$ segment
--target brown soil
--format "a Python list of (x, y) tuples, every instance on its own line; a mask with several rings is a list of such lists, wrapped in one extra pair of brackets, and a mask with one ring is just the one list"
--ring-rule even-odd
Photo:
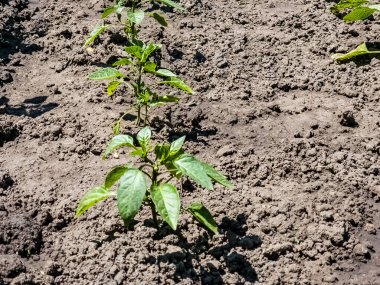
[[(119, 37), (114, 30), (103, 36), (90, 54), (82, 47), (84, 37), (97, 22), (102, 1), (1, 0), (0, 8), (0, 284), (352, 284), (380, 284), (380, 178), (380, 109), (379, 94), (380, 62), (377, 58), (337, 66), (329, 57), (333, 52), (350, 50), (363, 41), (380, 42), (379, 21), (368, 21), (347, 25), (328, 11), (331, 3), (319, 0), (267, 1), (183, 0), (187, 14), (168, 13), (172, 25), (163, 32), (149, 21), (144, 29), (144, 38), (163, 43), (162, 64), (184, 77), (197, 92), (193, 97), (185, 96), (180, 104), (155, 110), (154, 130), (157, 139), (171, 139), (185, 133), (188, 139), (187, 149), (220, 169), (234, 181), (236, 188), (233, 192), (218, 187), (211, 192), (185, 185), (184, 203), (201, 199), (214, 214), (222, 232), (221, 236), (213, 236), (192, 220), (188, 214), (183, 214), (178, 234), (164, 227), (158, 235), (151, 225), (149, 209), (145, 209), (137, 216), (134, 230), (127, 231), (123, 228), (113, 202), (100, 204), (78, 220), (74, 219), (74, 211), (81, 196), (92, 186), (102, 183), (103, 176), (117, 160), (102, 161), (100, 155), (105, 143), (111, 136), (111, 123), (129, 106), (130, 100), (119, 93), (113, 100), (105, 94), (103, 85), (87, 81), (87, 73), (117, 57)], [(135, 132), (134, 126), (126, 131)]]

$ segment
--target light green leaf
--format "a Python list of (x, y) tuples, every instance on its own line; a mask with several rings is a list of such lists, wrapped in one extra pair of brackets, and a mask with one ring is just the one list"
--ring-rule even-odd
[(132, 46), (126, 47), (125, 50), (128, 54), (135, 56), (137, 59), (141, 60), (143, 52), (143, 50), (140, 46), (134, 45)]
[(127, 13), (128, 18), (130, 22), (135, 23), (137, 25), (141, 24), (144, 18), (144, 12), (140, 10), (133, 12), (130, 9)]
[(369, 5), (368, 8), (378, 10), (376, 11), (380, 11), (380, 4), (376, 4), (374, 5)]
[(94, 80), (103, 80), (119, 78), (124, 76), (121, 72), (114, 68), (110, 68), (109, 67), (105, 68), (102, 68), (92, 73), (88, 76), (89, 79)]
[(124, 146), (130, 147), (134, 148), (133, 138), (131, 136), (127, 135), (117, 135), (113, 137), (108, 144), (107, 143), (106, 149), (102, 157), (104, 159), (113, 152), (117, 149)]
[(149, 127), (144, 127), (144, 128), (140, 130), (136, 137), (141, 147), (145, 150), (149, 143), (152, 135), (151, 131)]
[(102, 20), (103, 19), (105, 18), (116, 11), (116, 10), (115, 6), (111, 6), (113, 7), (109, 7), (105, 9), (101, 15)]
[(180, 100), (180, 98), (175, 96), (165, 95), (167, 96), (159, 96), (150, 102), (149, 103), (150, 106), (160, 106), (165, 104), (166, 103), (178, 103)]
[(101, 201), (109, 197), (111, 194), (105, 187), (101, 186), (102, 187), (95, 187), (85, 194), (81, 200), (77, 208), (76, 213), (76, 217), (80, 216), (91, 207)]
[(359, 56), (366, 55), (373, 55), (380, 54), (380, 50), (368, 50), (366, 43), (361, 43), (357, 48), (353, 50), (348, 53), (344, 54), (338, 53), (333, 55), (332, 58), (336, 60), (337, 62), (341, 62), (354, 59), (355, 58)]
[(142, 158), (146, 155), (146, 151), (145, 151), (141, 148), (138, 147), (134, 149), (130, 154), (132, 156), (137, 156)]
[(372, 15), (373, 13), (377, 11), (377, 10), (369, 8), (370, 7), (358, 7), (354, 9), (350, 12), (350, 13), (343, 17), (343, 20), (347, 22), (357, 21), (366, 19)]
[(151, 54), (155, 51), (161, 48), (161, 45), (150, 43), (148, 45), (144, 46), (143, 51), (142, 57), (141, 58), (141, 62), (146, 62)]
[(118, 81), (112, 81), (108, 84), (107, 88), (107, 92), (109, 96), (112, 96), (117, 89), (120, 84), (122, 83)]
[(144, 71), (148, 72), (149, 73), (155, 73), (156, 69), (156, 64), (153, 62), (149, 61), (145, 63), (144, 67)]
[(143, 202), (147, 189), (146, 178), (145, 174), (141, 171), (137, 169), (128, 169), (125, 173), (121, 178), (119, 183), (119, 187), (117, 193), (117, 204), (121, 218), (122, 218), (126, 226), (130, 223), (138, 212)]
[(164, 221), (168, 223), (170, 227), (174, 230), (176, 230), (179, 216), (180, 212), (180, 199), (179, 194), (175, 186), (168, 184), (162, 184), (157, 187), (153, 187), (151, 194), (152, 199), (155, 205), (157, 211)]
[(105, 180), (105, 184), (104, 184), (107, 189), (110, 189), (124, 174), (128, 169), (131, 169), (127, 166), (125, 165), (121, 165), (113, 168), (107, 175)]
[(207, 228), (213, 232), (213, 233), (218, 234), (218, 228), (216, 223), (210, 212), (203, 204), (198, 202), (193, 202), (187, 210), (193, 215), (196, 220), (197, 220)]
[(88, 46), (102, 33), (103, 33), (108, 26), (109, 25), (100, 25), (98, 24), (90, 34), (86, 41), (84, 46)]
[(161, 25), (165, 27), (169, 26), (168, 25), (168, 24), (164, 16), (160, 14), (155, 12), (156, 13), (151, 13), (147, 14), (148, 16), (153, 18)]
[(124, 66), (132, 64), (132, 61), (127, 58), (123, 58), (113, 63), (112, 66)]
[(115, 122), (113, 126), (113, 134), (114, 136), (119, 135), (120, 131), (120, 127), (121, 125), (120, 120), (119, 120)]
[(212, 181), (205, 171), (202, 164), (196, 158), (191, 155), (184, 154), (175, 159), (173, 162), (174, 167), (184, 175), (188, 176), (190, 178), (200, 185), (206, 188), (207, 189), (213, 189)]
[(233, 185), (225, 176), (210, 165), (206, 163), (202, 162), (201, 162), (204, 169), (209, 177), (210, 177), (215, 181), (220, 184), (228, 188), (232, 189), (233, 187)]
[(176, 77), (177, 75), (166, 69), (159, 69), (154, 73), (160, 76), (167, 77)]
[(334, 5), (331, 9), (332, 12), (335, 13), (342, 11), (346, 9), (352, 9), (363, 5), (364, 4), (368, 3), (368, 0), (343, 0), (338, 3)]
[(182, 148), (186, 138), (186, 136), (183, 136), (178, 139), (172, 142), (170, 146), (170, 150), (169, 152), (172, 156), (179, 152)]
[(182, 6), (178, 3), (175, 2), (171, 0), (155, 0), (158, 2), (170, 7), (180, 10), (185, 10), (183, 6)]
[(158, 160), (163, 161), (168, 157), (170, 149), (170, 146), (168, 145), (158, 144), (157, 146), (156, 144), (154, 151), (156, 156)]
[(160, 82), (160, 84), (165, 84), (176, 88), (184, 91), (190, 94), (194, 94), (193, 90), (180, 79), (176, 77), (170, 77), (168, 80)]

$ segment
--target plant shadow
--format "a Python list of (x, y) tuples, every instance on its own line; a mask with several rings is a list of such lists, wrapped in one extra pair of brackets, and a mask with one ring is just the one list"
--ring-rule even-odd
[(25, 116), (33, 118), (39, 117), (45, 113), (50, 111), (54, 109), (60, 105), (54, 102), (50, 103), (44, 103), (49, 96), (37, 96), (37, 97), (26, 99), (19, 105), (14, 106), (8, 105), (9, 100), (5, 97), (0, 98), (3, 103), (4, 103), (5, 107), (5, 113), (9, 115), (18, 116)]
[[(177, 232), (179, 239), (174, 245), (182, 249), (175, 251), (166, 253), (158, 256), (149, 256), (146, 261), (152, 264), (169, 263), (174, 264), (176, 268), (174, 278), (177, 283), (184, 279), (191, 279), (194, 283), (198, 283), (207, 285), (216, 284), (226, 284), (223, 280), (223, 276), (228, 273), (235, 273), (239, 275), (239, 280), (236, 284), (244, 284), (248, 282), (253, 285), (258, 279), (257, 273), (246, 256), (238, 252), (238, 247), (247, 250), (254, 250), (260, 247), (262, 242), (260, 237), (256, 235), (247, 235), (246, 218), (243, 214), (239, 214), (236, 219), (232, 219), (225, 217), (219, 227), (222, 234), (220, 237), (221, 241), (216, 245), (211, 245), (209, 235), (205, 233), (203, 236), (199, 236), (194, 242), (188, 242), (186, 238), (179, 232)], [(160, 239), (171, 232), (164, 229), (157, 233), (156, 239)], [(204, 260), (209, 260), (209, 262), (201, 262)], [(194, 264), (198, 264), (195, 268)]]

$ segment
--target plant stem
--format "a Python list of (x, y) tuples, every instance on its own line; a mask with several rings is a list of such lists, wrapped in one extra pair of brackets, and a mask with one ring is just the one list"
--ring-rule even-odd
[[(157, 186), (157, 181), (159, 166), (157, 166), (156, 163), (153, 167), (151, 181), (152, 179), (151, 191), (149, 192), (152, 192), (153, 188)], [(152, 213), (153, 219), (154, 222), (157, 229), (157, 230), (159, 229), (159, 225), (157, 217), (157, 215), (154, 203), (151, 199), (150, 201), (150, 205)]]
[(157, 217), (157, 214), (155, 209), (155, 205), (154, 205), (153, 201), (150, 201), (150, 205), (152, 213), (153, 221), (157, 230), (159, 229), (159, 225)]

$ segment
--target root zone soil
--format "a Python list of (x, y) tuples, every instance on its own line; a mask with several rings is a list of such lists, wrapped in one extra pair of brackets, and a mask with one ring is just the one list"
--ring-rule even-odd
[(167, 139), (186, 134), (188, 150), (222, 170), (235, 182), (236, 189), (232, 191), (218, 187), (213, 191), (201, 190), (185, 182), (184, 203), (202, 200), (215, 216), (221, 230), (221, 236), (212, 235), (183, 213), (178, 235), (165, 226), (158, 235), (151, 222), (149, 209), (144, 209), (137, 217), (133, 231), (124, 230), (113, 203), (102, 203), (78, 220), (73, 217), (79, 198), (92, 186), (99, 184), (107, 169), (118, 162), (116, 158), (103, 163), (100, 154), (112, 131), (110, 125), (131, 102), (119, 93), (112, 99), (105, 94), (103, 85), (87, 81), (86, 76), (97, 67), (112, 62), (118, 54), (119, 36), (112, 30), (91, 50), (82, 49), (84, 37), (97, 22), (103, 1), (31, 1), (0, 1), (0, 284), (380, 284), (379, 220), (380, 208), (379, 158), (380, 148), (379, 88), (380, 62), (375, 58), (363, 64), (336, 65), (329, 56), (340, 49), (348, 51), (364, 40), (379, 41), (378, 22), (346, 24), (328, 11), (330, 3), (318, 0), (266, 1), (226, 1), (182, 0), (187, 12), (183, 14), (169, 13), (171, 25), (164, 31), (147, 22), (143, 37), (163, 43), (162, 63), (185, 79), (198, 94), (184, 97), (180, 105), (156, 109), (153, 120), (156, 139)]

